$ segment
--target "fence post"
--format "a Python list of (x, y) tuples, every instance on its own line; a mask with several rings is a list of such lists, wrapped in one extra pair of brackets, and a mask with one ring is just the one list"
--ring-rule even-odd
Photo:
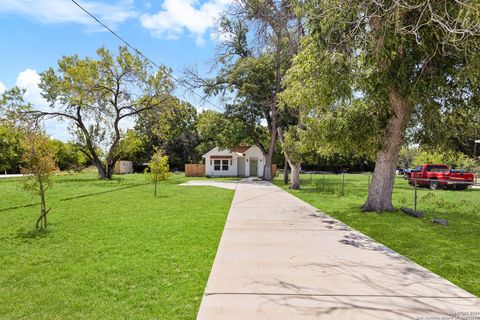
[(344, 179), (345, 181), (344, 176), (344, 172), (342, 175), (342, 196), (344, 196), (344, 181), (345, 183)]
[(414, 211), (417, 211), (417, 181), (415, 178), (414, 183)]

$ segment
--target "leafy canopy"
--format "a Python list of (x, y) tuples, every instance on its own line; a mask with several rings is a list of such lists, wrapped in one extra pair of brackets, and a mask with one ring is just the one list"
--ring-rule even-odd
[(168, 156), (165, 156), (161, 150), (157, 149), (153, 155), (149, 163), (148, 162), (148, 167), (145, 172), (148, 176), (151, 181), (155, 183), (166, 180), (170, 176), (168, 160)]

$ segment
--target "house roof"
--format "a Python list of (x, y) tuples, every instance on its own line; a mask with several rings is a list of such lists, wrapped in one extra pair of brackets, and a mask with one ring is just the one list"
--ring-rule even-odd
[[(248, 150), (253, 146), (237, 146), (239, 147), (235, 147), (233, 150), (225, 149), (228, 152), (234, 153), (240, 156), (241, 156)], [(218, 152), (218, 147), (215, 147), (203, 155), (202, 157), (208, 157), (206, 156), (215, 152), (214, 150), (217, 150)]]
[(237, 147), (236, 147), (232, 150), (233, 152), (242, 154), (247, 151), (247, 150), (251, 148), (251, 146), (239, 146)]

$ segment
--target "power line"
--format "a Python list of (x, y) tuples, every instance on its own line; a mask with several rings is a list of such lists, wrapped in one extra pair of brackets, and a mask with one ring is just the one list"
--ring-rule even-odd
[[(112, 34), (127, 46), (133, 50), (154, 66), (161, 70), (163, 68), (145, 55), (138, 49), (121, 36), (114, 31), (86, 9), (79, 4), (76, 0), (71, 0), (75, 5), (87, 14), (99, 24), (108, 31)], [(171, 74), (170, 75), (171, 78), (180, 85), (187, 89), (191, 90), (192, 93), (200, 98), (215, 108), (223, 112), (224, 110), (196, 92), (191, 88), (189, 88), (179, 80)]]

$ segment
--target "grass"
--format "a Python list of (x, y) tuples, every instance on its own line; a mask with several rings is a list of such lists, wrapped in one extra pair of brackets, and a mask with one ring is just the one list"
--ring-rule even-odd
[(195, 319), (232, 198), (234, 191), (208, 187), (184, 187), (177, 184), (187, 179), (175, 174), (167, 181), (159, 184), (159, 197), (153, 198), (153, 185), (147, 184), (143, 175), (125, 175), (109, 181), (100, 181), (92, 174), (58, 176), (54, 185), (47, 195), (47, 204), (51, 209), (48, 232), (35, 232), (33, 227), (39, 212), (39, 205), (27, 206), (38, 202), (37, 198), (21, 190), (21, 183), (16, 179), (0, 179), (0, 315), (1, 319)]
[[(281, 178), (276, 178), (275, 183), (294, 195), (400, 253), (421, 265), (445, 278), (475, 295), (480, 296), (480, 190), (457, 191), (418, 189), (418, 210), (425, 212), (425, 217), (420, 219), (408, 216), (400, 211), (382, 214), (365, 213), (359, 208), (366, 201), (369, 179), (369, 175), (365, 174), (349, 175), (345, 176), (345, 195), (341, 196), (342, 175), (302, 175), (302, 190), (289, 190), (283, 183)], [(408, 207), (413, 208), (413, 188), (407, 185), (406, 181), (399, 177), (396, 180), (393, 198), (395, 208)], [(445, 227), (430, 222), (434, 218), (443, 218), (448, 220), (449, 226)]]

